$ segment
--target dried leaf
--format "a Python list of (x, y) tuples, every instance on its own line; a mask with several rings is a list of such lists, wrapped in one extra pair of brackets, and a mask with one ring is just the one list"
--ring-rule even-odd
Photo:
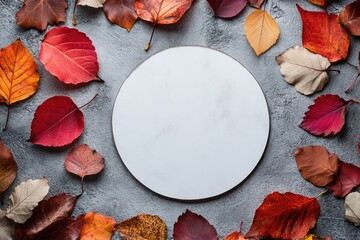
[(78, 240), (80, 235), (83, 223), (82, 217), (76, 218), (78, 219), (69, 218), (59, 221), (53, 224), (40, 233), (41, 234), (34, 239), (36, 240)]
[(25, 28), (35, 28), (39, 30), (45, 30), (48, 24), (57, 24), (61, 22), (65, 22), (66, 18), (66, 12), (67, 4), (65, 0), (25, 0), (23, 6), (20, 11), (16, 15), (17, 23), (21, 26)]
[(335, 62), (346, 59), (348, 54), (348, 50), (350, 42), (347, 34), (342, 28), (340, 24), (337, 19), (337, 15), (333, 14), (328, 14), (325, 12), (315, 12), (307, 11), (303, 9), (298, 5), (297, 6), (299, 11), (303, 22), (303, 26), (302, 35), (303, 46), (311, 51), (319, 54), (329, 59), (330, 62)]
[(91, 40), (83, 33), (74, 28), (62, 27), (56, 27), (47, 32), (42, 43), (40, 53), (40, 60), (51, 74), (55, 76), (61, 81), (68, 84), (74, 84), (85, 83), (94, 80), (101, 80), (97, 75), (99, 70), (99, 66), (96, 52)]
[(167, 233), (167, 229), (166, 225), (160, 217), (153, 215), (144, 214), (140, 214), (140, 215), (122, 222), (118, 224), (117, 230), (120, 236), (125, 240), (166, 240)]
[(332, 240), (332, 237), (330, 236), (323, 237), (319, 237), (313, 234), (310, 234), (308, 235), (304, 238), (299, 239), (302, 240)]
[(34, 94), (38, 88), (38, 83), (40, 76), (37, 71), (37, 66), (33, 57), (30, 52), (23, 44), (20, 40), (16, 40), (14, 43), (8, 46), (0, 51), (0, 102), (1, 102), (9, 106), (14, 103), (24, 100), (28, 98)]
[(84, 221), (79, 240), (110, 240), (113, 234), (116, 229), (115, 227), (116, 221), (113, 219), (109, 217), (103, 215), (99, 213), (90, 212), (85, 215), (84, 220)]
[(27, 221), (31, 216), (33, 214), (33, 210), (38, 204), (47, 194), (49, 190), (48, 178), (43, 178), (41, 179), (36, 179), (34, 180), (30, 179), (22, 183), (16, 187), (10, 196), (9, 200), (10, 200), (6, 216), (11, 219), (17, 223), (23, 223)]
[(237, 231), (233, 232), (230, 234), (226, 236), (224, 240), (260, 240), (257, 238), (245, 238), (245, 235), (242, 234), (242, 222), (240, 226), (240, 230), (239, 232)]
[(309, 106), (309, 110), (306, 112), (300, 127), (311, 133), (311, 134), (319, 136), (319, 135), (328, 136), (331, 134), (335, 135), (340, 132), (345, 123), (345, 115), (346, 109), (350, 104), (356, 102), (353, 100), (346, 101), (337, 95), (326, 94), (319, 97), (315, 100), (313, 105)]
[(314, 227), (320, 214), (320, 207), (316, 198), (310, 198), (288, 192), (289, 193), (282, 194), (275, 192), (266, 197), (263, 203), (256, 211), (252, 226), (248, 233), (247, 232), (246, 237), (260, 237), (276, 239), (299, 239), (305, 236), (310, 229)]
[(133, 0), (107, 0), (104, 5), (104, 11), (108, 19), (113, 23), (115, 23), (120, 26), (130, 31), (132, 27), (136, 21), (138, 17), (134, 7)]
[(247, 0), (250, 6), (254, 7), (259, 9), (262, 4), (264, 1), (265, 0)]
[(187, 211), (180, 216), (174, 226), (174, 234), (173, 236), (174, 240), (218, 240), (217, 233), (215, 229), (205, 218), (190, 211), (186, 210)]
[(340, 161), (340, 170), (337, 176), (335, 181), (328, 186), (329, 189), (333, 190), (333, 195), (342, 198), (346, 196), (348, 194), (356, 187), (360, 185), (360, 168), (352, 164), (347, 163)]
[(3, 240), (11, 240), (13, 239), (14, 227), (14, 222), (10, 220), (6, 217), (6, 211), (0, 210), (0, 239)]
[(213, 10), (216, 16), (220, 17), (221, 18), (230, 18), (234, 17), (240, 13), (246, 6), (247, 2), (247, 0), (207, 0), (209, 4)]
[(184, 14), (190, 7), (192, 3), (192, 0), (164, 0), (160, 1), (156, 0), (135, 0), (134, 4), (135, 6), (135, 10), (140, 18), (143, 20), (154, 23), (153, 31), (148, 44), (146, 45), (145, 50), (148, 50), (150, 47), (156, 25), (161, 24), (172, 24), (178, 22)]
[(76, 197), (74, 196), (63, 194), (62, 194), (52, 197), (47, 200), (42, 200), (36, 208), (34, 209), (33, 214), (24, 224), (16, 224), (15, 229), (16, 240), (23, 240), (32, 239), (36, 236), (42, 231), (53, 224), (61, 220), (67, 219), (71, 214), (75, 206), (76, 201)]
[(103, 3), (104, 4), (106, 0), (76, 0), (77, 5), (86, 6), (94, 8), (99, 8), (103, 7)]
[(13, 182), (15, 180), (18, 168), (16, 163), (11, 152), (3, 143), (1, 139), (0, 140), (0, 194), (7, 190), (8, 188)]
[(323, 7), (325, 7), (325, 5), (331, 0), (307, 0), (310, 2), (315, 5)]
[(65, 159), (65, 166), (67, 171), (79, 176), (82, 180), (86, 176), (93, 175), (101, 172), (104, 167), (104, 160), (101, 154), (91, 149), (86, 143), (72, 149)]
[(338, 18), (340, 23), (345, 26), (352, 35), (356, 36), (360, 36), (360, 0), (357, 0), (347, 5), (340, 13)]
[(296, 46), (288, 49), (288, 50), (276, 57), (276, 60), (280, 66), (280, 72), (284, 77), (287, 82), (295, 86), (296, 90), (301, 93), (305, 95), (309, 95), (322, 90), (324, 86), (328, 81), (329, 77), (326, 71), (330, 64), (327, 58), (325, 58), (318, 54), (315, 54), (300, 46)]
[(295, 157), (298, 168), (302, 176), (307, 180), (316, 186), (321, 187), (327, 186), (329, 184), (335, 179), (340, 167), (338, 155), (334, 154), (330, 154), (324, 147), (320, 146), (306, 146), (308, 147), (298, 148), (295, 153)]
[(246, 18), (244, 28), (245, 26), (245, 33), (249, 42), (251, 46), (254, 50), (257, 56), (263, 53), (273, 46), (276, 42), (280, 34), (280, 30), (276, 22), (267, 11), (263, 10), (255, 10)]
[(345, 207), (345, 218), (346, 220), (351, 222), (354, 223), (355, 226), (360, 227), (360, 193), (358, 192), (354, 192), (352, 193), (351, 193), (346, 196), (344, 205)]

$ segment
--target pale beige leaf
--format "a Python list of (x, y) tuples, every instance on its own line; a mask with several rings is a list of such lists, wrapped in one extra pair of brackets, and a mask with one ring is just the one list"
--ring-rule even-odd
[(280, 72), (284, 77), (287, 82), (295, 86), (295, 89), (299, 92), (305, 95), (309, 95), (322, 90), (325, 85), (329, 80), (329, 77), (326, 71), (326, 69), (331, 65), (328, 59), (318, 54), (313, 53), (301, 46), (296, 46), (288, 49), (288, 50), (276, 57), (276, 60), (280, 66)]
[(258, 56), (273, 46), (276, 42), (280, 34), (280, 30), (276, 22), (267, 11), (263, 10), (254, 10), (247, 18), (245, 21), (245, 33), (250, 44), (253, 49)]
[(36, 179), (34, 180), (30, 179), (22, 183), (15, 188), (11, 195), (9, 199), (10, 200), (6, 216), (14, 221), (18, 223), (23, 223), (27, 221), (31, 217), (33, 210), (38, 204), (46, 196), (49, 191), (49, 184), (47, 178), (43, 178), (41, 179)]
[(6, 217), (6, 211), (0, 210), (0, 239), (3, 240), (11, 240), (13, 239), (12, 236), (14, 232), (14, 228), (15, 226), (14, 222), (13, 222)]
[(104, 3), (105, 3), (106, 0), (78, 0), (77, 3), (77, 5), (86, 6), (94, 8), (102, 8)]
[(344, 205), (345, 207), (345, 219), (355, 224), (355, 226), (360, 227), (360, 193), (358, 192), (354, 192), (352, 193), (351, 193), (346, 196)]

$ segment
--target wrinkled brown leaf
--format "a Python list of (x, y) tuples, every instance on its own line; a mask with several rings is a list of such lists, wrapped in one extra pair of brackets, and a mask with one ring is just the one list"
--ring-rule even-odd
[(0, 140), (0, 194), (7, 190), (14, 180), (15, 180), (18, 168), (16, 163), (11, 152), (3, 143), (1, 139)]

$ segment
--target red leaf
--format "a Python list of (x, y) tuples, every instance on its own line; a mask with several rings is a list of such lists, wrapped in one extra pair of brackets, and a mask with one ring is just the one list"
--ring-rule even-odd
[(207, 0), (209, 4), (213, 10), (216, 16), (223, 18), (229, 18), (233, 17), (237, 15), (246, 7), (247, 1), (248, 0)]
[(305, 237), (309, 230), (314, 227), (319, 216), (320, 212), (320, 207), (316, 198), (310, 198), (288, 192), (284, 194), (274, 192), (266, 197), (263, 203), (256, 211), (252, 226), (248, 233), (247, 232), (246, 237), (260, 237), (278, 239), (299, 239)]
[(71, 143), (81, 135), (84, 127), (84, 118), (80, 109), (90, 103), (92, 100), (80, 108), (76, 106), (74, 102), (69, 97), (63, 96), (56, 96), (46, 100), (45, 102), (38, 107), (35, 113), (31, 129), (31, 135), (30, 140), (32, 143), (48, 147), (59, 147), (67, 145)]
[(39, 30), (45, 30), (48, 24), (57, 24), (66, 20), (66, 12), (67, 4), (65, 0), (25, 0), (23, 6), (20, 11), (16, 15), (17, 23), (21, 26), (25, 28), (35, 28)]
[(333, 195), (338, 197), (343, 198), (347, 195), (356, 187), (360, 185), (360, 168), (352, 164), (347, 163), (340, 161), (340, 170), (338, 175), (336, 179), (333, 183), (328, 186), (329, 189), (333, 190)]
[(55, 76), (61, 81), (68, 84), (74, 84), (85, 83), (94, 80), (100, 80), (97, 75), (99, 68), (96, 52), (91, 40), (83, 33), (78, 31), (77, 29), (65, 27), (56, 27), (47, 32), (42, 43), (40, 53), (40, 60), (48, 71)]
[(104, 167), (104, 160), (100, 153), (96, 152), (96, 151), (91, 149), (88, 145), (84, 144), (72, 149), (65, 159), (65, 164), (66, 170), (81, 177), (82, 181), (85, 176), (97, 174), (97, 173), (101, 172)]
[(180, 216), (174, 226), (174, 234), (173, 236), (174, 240), (218, 240), (217, 234), (215, 228), (211, 225), (209, 223), (205, 218), (190, 211), (186, 210), (187, 211)]
[(55, 223), (61, 220), (68, 218), (71, 214), (74, 208), (76, 201), (76, 197), (74, 196), (63, 194), (61, 194), (56, 196), (52, 197), (47, 200), (42, 200), (39, 204), (34, 210), (32, 215), (30, 219), (23, 224), (16, 224), (15, 229), (16, 240), (25, 240), (33, 238), (46, 228)]
[(36, 240), (78, 240), (80, 235), (83, 223), (82, 217), (76, 218), (78, 219), (69, 218), (59, 221), (53, 224), (40, 233), (41, 234), (34, 239)]
[(303, 22), (302, 39), (304, 47), (329, 59), (330, 62), (334, 62), (346, 59), (348, 54), (348, 50), (350, 43), (349, 38), (347, 34), (342, 28), (335, 14), (328, 14), (325, 12), (313, 12), (307, 11), (303, 9), (298, 5), (297, 6), (299, 11)]
[(113, 23), (115, 23), (120, 26), (123, 27), (129, 31), (137, 20), (138, 16), (134, 8), (133, 0), (107, 0), (104, 5), (103, 8), (106, 15), (109, 20)]
[(343, 9), (339, 15), (339, 22), (345, 26), (353, 36), (360, 36), (360, 0), (357, 0), (349, 4)]
[(315, 100), (313, 105), (309, 106), (309, 110), (306, 112), (300, 127), (306, 130), (312, 134), (317, 136), (322, 135), (326, 137), (331, 134), (335, 135), (340, 132), (345, 123), (345, 113), (346, 109), (350, 104), (356, 102), (353, 100), (346, 101), (337, 95), (326, 94), (319, 97)]
[(250, 6), (254, 7), (259, 9), (261, 5), (264, 1), (265, 0), (247, 0)]

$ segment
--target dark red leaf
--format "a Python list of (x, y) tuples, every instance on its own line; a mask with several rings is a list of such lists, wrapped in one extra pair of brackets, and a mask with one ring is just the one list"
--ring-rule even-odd
[(80, 217), (76, 219), (72, 218), (68, 218), (57, 222), (50, 226), (40, 233), (41, 234), (34, 239), (37, 240), (78, 240), (80, 235), (83, 223), (83, 221)]
[(360, 185), (360, 168), (352, 164), (340, 161), (340, 170), (335, 181), (327, 187), (332, 190), (333, 190), (333, 195), (338, 197), (343, 198), (348, 194), (356, 187)]
[(248, 0), (207, 0), (209, 4), (213, 10), (216, 16), (223, 18), (229, 18), (233, 17), (237, 15), (246, 7), (247, 1)]

